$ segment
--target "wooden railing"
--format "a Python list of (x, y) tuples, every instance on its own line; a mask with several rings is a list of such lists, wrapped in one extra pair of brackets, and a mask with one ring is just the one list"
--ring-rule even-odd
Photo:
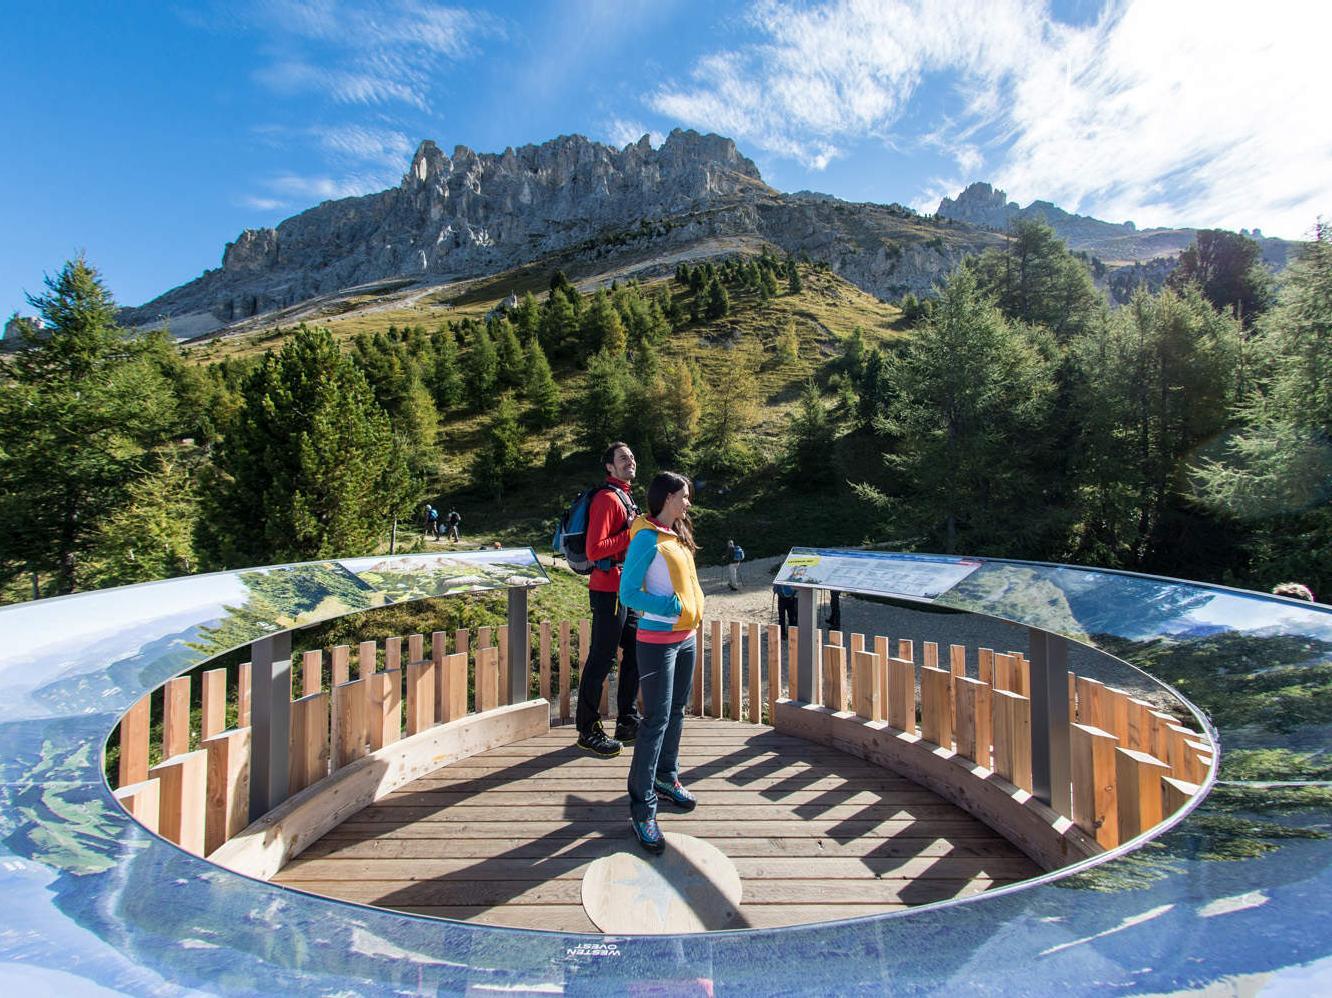
[[(945, 663), (938, 644), (914, 640), (815, 630), (812, 660), (820, 664), (812, 683), (815, 705), (877, 737), (896, 738), (914, 751), (940, 753), (968, 765), (975, 779), (1007, 781), (1015, 793), (1032, 791), (1032, 716), (1030, 664), (1021, 653), (950, 645)], [(374, 753), (435, 727), (506, 706), (500, 665), (508, 659), (508, 627), (431, 633), (373, 641), (306, 652), (293, 664), (288, 793), (295, 795)], [(180, 676), (138, 702), (122, 719), (115, 795), (130, 814), (152, 830), (198, 855), (210, 855), (249, 824), (250, 708), (248, 663), (230, 689), (225, 668), (202, 672), (200, 730), (191, 731), (191, 678)], [(1111, 848), (1158, 823), (1199, 791), (1214, 750), (1207, 737), (1123, 690), (1068, 672), (1071, 820), (1102, 848)], [(777, 626), (711, 619), (700, 624), (691, 707), (694, 714), (757, 723), (777, 719), (779, 701), (791, 704), (802, 635), (792, 626), (784, 641)], [(571, 668), (587, 654), (591, 624), (585, 620), (537, 623), (531, 643), (536, 695), (555, 706), (561, 723), (571, 718)], [(153, 719), (161, 723), (160, 763), (149, 765)], [(229, 709), (234, 712), (236, 727), (224, 730)], [(610, 699), (607, 687), (601, 702), (604, 716)]]

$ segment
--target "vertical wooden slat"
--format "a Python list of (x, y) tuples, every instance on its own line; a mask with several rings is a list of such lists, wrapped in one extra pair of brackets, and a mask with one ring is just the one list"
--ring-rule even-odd
[(222, 732), (226, 727), (226, 716), (227, 670), (222, 668), (205, 671), (202, 675), (201, 704), (201, 742)]
[(787, 637), (786, 670), (786, 688), (788, 700), (796, 701), (798, 694), (798, 668), (800, 635), (798, 626), (788, 624)]
[(402, 666), (402, 638), (398, 636), (385, 638), (385, 659), (384, 666), (386, 671), (400, 670)]
[(729, 717), (737, 721), (741, 719), (744, 656), (743, 645), (743, 629), (740, 621), (730, 621), (729, 661), (730, 665), (729, 686)]
[(695, 655), (691, 694), (691, 707), (693, 715), (697, 717), (702, 717), (704, 712), (704, 686), (705, 658), (704, 624), (701, 619), (697, 626), (695, 636)]
[(1184, 744), (1187, 758), (1186, 771), (1190, 774), (1196, 774), (1196, 778), (1192, 779), (1185, 778), (1187, 782), (1201, 783), (1205, 780), (1211, 761), (1212, 746), (1203, 742), (1189, 741)]
[(160, 801), (160, 781), (156, 779), (146, 779), (123, 785), (112, 793), (129, 815), (151, 832), (157, 833), (159, 829)]
[(566, 620), (559, 623), (559, 651), (558, 670), (559, 692), (559, 717), (562, 722), (567, 722), (570, 717), (571, 706), (570, 697), (570, 678), (571, 674), (570, 659), (571, 643), (570, 622)]
[(1073, 724), (1070, 728), (1070, 766), (1071, 772), (1073, 821), (1103, 847), (1109, 849), (1119, 844), (1115, 750), (1118, 745), (1113, 735), (1091, 725)]
[(442, 723), (465, 717), (467, 713), (468, 657), (467, 652), (457, 651), (445, 657), (435, 680), (438, 689), (441, 691), (438, 717)]
[(183, 755), (189, 751), (190, 739), (190, 705), (191, 681), (189, 676), (180, 676), (170, 680), (165, 684), (163, 698), (162, 759)]
[(1015, 691), (1021, 695), (1030, 698), (1030, 663), (1023, 653), (1017, 652), (1012, 652), (1014, 667), (1014, 679)]
[(148, 780), (150, 731), (151, 723), (151, 695), (145, 695), (131, 707), (120, 721), (120, 745), (118, 765), (118, 784), (121, 788)]
[(922, 649), (922, 666), (928, 668), (938, 668), (939, 664), (939, 647), (936, 642), (928, 641), (924, 641)]
[(1115, 735), (1119, 742), (1121, 747), (1129, 747), (1129, 718), (1130, 708), (1129, 703), (1131, 696), (1125, 691), (1107, 686), (1103, 692), (1107, 702), (1109, 714), (1106, 725), (1100, 725), (1103, 729)]
[(828, 644), (823, 648), (824, 694), (823, 705), (835, 711), (845, 711), (847, 704), (847, 659), (846, 650), (841, 644)]
[(762, 647), (759, 638), (759, 623), (751, 622), (748, 627), (747, 645), (748, 655), (748, 679), (749, 721), (756, 724), (762, 722), (761, 661)]
[(780, 625), (769, 623), (766, 627), (767, 660), (766, 664), (768, 688), (768, 709), (769, 725), (774, 722), (777, 702), (783, 696), (782, 679), (781, 642)]
[(322, 671), (323, 655), (322, 650), (315, 649), (304, 652), (302, 656), (301, 673), (301, 696), (308, 696), (319, 692), (322, 688)]
[(810, 659), (812, 672), (811, 681), (811, 703), (823, 704), (823, 630), (815, 627), (810, 637), (811, 651)]
[(549, 621), (541, 621), (539, 627), (538, 651), (539, 695), (549, 703), (552, 691), (551, 658), (552, 642), (551, 625)]
[[(506, 674), (508, 661), (508, 626), (501, 626), (498, 630), (496, 642), (501, 674)], [(508, 705), (510, 701), (509, 684), (501, 679), (499, 686), (500, 705)]]
[(722, 657), (723, 653), (722, 624), (721, 620), (713, 619), (710, 623), (710, 659), (709, 692), (710, 696), (709, 709), (709, 716), (721, 718), (723, 713)]
[(858, 716), (874, 721), (880, 721), (884, 719), (882, 680), (882, 670), (878, 656), (873, 653), (861, 650), (852, 653), (852, 666), (854, 699), (854, 710)]
[(898, 646), (898, 658), (910, 662), (914, 664), (915, 659), (914, 654), (914, 641), (911, 639), (899, 639)]
[(478, 713), (494, 709), (499, 706), (499, 662), (498, 649), (492, 646), (479, 646), (476, 655), (475, 682), (475, 709)]
[(994, 689), (991, 694), (994, 772), (1019, 788), (1030, 792), (1032, 788), (1030, 700), (1010, 691)]
[(888, 725), (913, 735), (916, 731), (916, 691), (914, 666), (909, 659), (890, 657), (888, 670), (889, 682), (888, 709)]
[(1197, 755), (1188, 748), (1188, 742), (1200, 740), (1200, 736), (1188, 728), (1178, 724), (1171, 724), (1167, 730), (1167, 750), (1166, 761), (1170, 764), (1173, 777), (1189, 783), (1199, 783), (1205, 774), (1196, 764)]
[(826, 644), (831, 646), (844, 647), (844, 633), (840, 630), (828, 630), (826, 637)]
[(449, 654), (449, 637), (446, 631), (432, 631), (429, 658), (432, 675), (430, 683), (434, 696), (429, 723), (439, 723), (446, 719), (444, 679), (445, 669), (445, 662)]
[(479, 651), (493, 646), (493, 628), (490, 626), (480, 626), (477, 631), (477, 650)]
[(159, 834), (190, 852), (203, 856), (205, 844), (205, 818), (207, 771), (207, 751), (200, 750), (169, 757), (150, 769), (150, 777), (160, 781), (160, 793)]
[(887, 720), (889, 716), (890, 687), (889, 672), (889, 665), (891, 642), (889, 637), (882, 635), (875, 635), (873, 644), (874, 653), (878, 662), (879, 676), (877, 680), (880, 689), (881, 701), (881, 714), (875, 720)]
[(1163, 819), (1172, 815), (1186, 804), (1200, 789), (1200, 785), (1167, 776), (1162, 778), (1163, 802)]
[(1152, 745), (1151, 733), (1153, 704), (1137, 698), (1129, 698), (1127, 707), (1128, 725), (1128, 733), (1127, 748), (1151, 755)]
[(864, 634), (860, 633), (852, 633), (850, 637), (850, 653), (849, 660), (854, 661), (854, 655), (858, 652), (862, 652), (866, 650), (866, 639)]
[(979, 648), (977, 656), (978, 668), (978, 679), (989, 686), (994, 687), (993, 674), (994, 650), (987, 648)]
[(984, 759), (978, 758), (982, 753), (978, 751), (978, 712), (981, 690), (985, 684), (965, 676), (955, 676), (953, 685), (954, 701), (954, 719), (956, 750), (958, 755), (987, 767), (989, 763), (988, 748), (988, 737), (984, 744)]
[(216, 734), (203, 739), (201, 743), (206, 754), (205, 855), (209, 854), (243, 829), (248, 823), (250, 786), (250, 758), (251, 728), (244, 728)]
[(366, 755), (366, 680), (359, 679), (344, 683), (333, 688), (333, 770), (338, 769)]
[(370, 751), (376, 751), (401, 739), (402, 722), (402, 673), (399, 668), (389, 671), (377, 672), (366, 678), (369, 685), (368, 699), (368, 742)]
[(1162, 821), (1163, 793), (1162, 779), (1170, 773), (1166, 764), (1143, 752), (1118, 747), (1115, 751), (1119, 837), (1121, 843), (1126, 842)]
[(366, 678), (378, 670), (378, 645), (375, 640), (363, 641), (358, 644), (357, 667), (357, 678)]
[(423, 661), (426, 657), (424, 650), (424, 633), (413, 633), (408, 636), (408, 662)]
[(432, 726), (436, 715), (436, 681), (438, 674), (434, 661), (408, 662), (406, 674), (407, 725), (407, 735), (414, 735)]
[(242, 727), (251, 725), (251, 700), (252, 690), (251, 686), (252, 664), (247, 662), (241, 664), (238, 668), (238, 681), (237, 700), (238, 726)]
[(339, 645), (330, 649), (330, 689), (334, 688), (350, 681), (349, 646)]
[(1170, 758), (1170, 728), (1177, 723), (1172, 714), (1152, 709), (1149, 716), (1149, 738), (1150, 746), (1148, 750), (1153, 756), (1168, 763)]
[(995, 653), (993, 657), (993, 689), (997, 692), (1001, 691), (1016, 692), (1015, 687), (1013, 659), (1010, 655), (1003, 653)]
[(294, 794), (322, 779), (328, 774), (330, 755), (330, 710), (331, 693), (319, 691), (300, 698), (292, 704), (288, 763), (289, 793)]
[(453, 654), (462, 653), (470, 654), (471, 648), (471, 633), (469, 628), (460, 628), (455, 630), (452, 651)]
[[(927, 741), (944, 748), (951, 748), (953, 743), (951, 695), (951, 673), (942, 669), (926, 666), (921, 669), (920, 689), (921, 703), (922, 737)], [(937, 645), (935, 657), (937, 662)]]
[(955, 677), (963, 677), (967, 675), (966, 670), (966, 646), (959, 644), (950, 644), (949, 649), (950, 670)]

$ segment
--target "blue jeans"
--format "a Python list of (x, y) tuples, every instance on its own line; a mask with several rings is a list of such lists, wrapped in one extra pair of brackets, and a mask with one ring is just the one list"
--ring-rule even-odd
[(632, 818), (642, 821), (656, 815), (657, 797), (653, 784), (654, 776), (672, 782), (678, 777), (678, 749), (684, 721), (684, 709), (690, 695), (696, 654), (696, 637), (692, 634), (682, 642), (667, 644), (639, 642), (637, 648), (639, 686), (643, 699), (643, 719), (639, 728), (628, 778), (628, 788)]

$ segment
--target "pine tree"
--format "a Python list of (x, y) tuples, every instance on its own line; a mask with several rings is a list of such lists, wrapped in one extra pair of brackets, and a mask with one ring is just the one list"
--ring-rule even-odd
[(786, 456), (788, 472), (799, 488), (814, 490), (834, 477), (833, 449), (835, 438), (835, 430), (813, 378), (805, 382), (797, 408), (789, 417), (786, 441)]
[(603, 287), (594, 295), (591, 306), (587, 309), (583, 317), (582, 334), (583, 341), (590, 352), (607, 351), (614, 353), (623, 353), (627, 345), (627, 339), (623, 323), (610, 297)]
[(701, 461), (709, 468), (724, 474), (737, 474), (747, 470), (752, 463), (753, 456), (745, 437), (757, 418), (759, 392), (758, 383), (754, 371), (757, 366), (755, 359), (736, 350), (724, 375), (708, 386), (703, 402), (699, 443)]
[(438, 411), (445, 412), (459, 404), (463, 397), (463, 384), (458, 362), (457, 343), (453, 329), (442, 325), (430, 339), (433, 354), (425, 379)]
[(558, 420), (560, 409), (560, 393), (552, 375), (550, 367), (538, 339), (533, 339), (529, 344), (527, 352), (525, 390), (526, 396), (532, 407), (532, 418), (536, 426), (543, 427), (552, 425)]
[(767, 267), (763, 267), (761, 272), (760, 283), (762, 294), (765, 299), (776, 297), (779, 289), (773, 271)]
[(464, 359), (464, 366), (466, 374), (466, 391), (474, 409), (485, 408), (492, 400), (498, 383), (499, 369), (498, 355), (484, 324), (473, 323), (469, 350)]
[(628, 422), (628, 404), (633, 384), (633, 377), (624, 355), (602, 350), (589, 360), (587, 372), (587, 389), (578, 410), (582, 420), (579, 429), (580, 441), (585, 448), (600, 453), (609, 442), (624, 437)]
[(501, 397), (486, 433), (486, 439), (478, 454), (473, 468), (474, 480), (478, 486), (491, 492), (496, 501), (502, 501), (505, 488), (511, 483), (516, 473), (522, 469), (525, 463), (521, 445), (522, 433), (518, 423), (518, 408), (511, 395), (506, 394)]
[(199, 564), (193, 540), (199, 513), (198, 468), (202, 455), (185, 447), (165, 444), (157, 449), (147, 472), (129, 483), (125, 502), (95, 524), (96, 541), (91, 562), (91, 579), (96, 586), (115, 586), (151, 581), (194, 572)]
[(376, 403), (357, 365), (342, 355), (328, 330), (301, 325), (277, 355), (268, 353), (243, 387), (244, 404), (215, 453), (215, 473), (203, 488), (205, 539), (217, 563), (229, 567), (363, 554), (372, 551), (385, 534), (392, 517), (416, 506), (421, 487), (408, 470), (404, 450), (395, 443), (387, 414)]
[(706, 310), (706, 318), (710, 321), (715, 321), (728, 316), (730, 308), (729, 297), (721, 282), (713, 278), (705, 293), (707, 301)]
[(519, 387), (524, 381), (526, 364), (524, 352), (520, 344), (513, 324), (506, 318), (499, 318), (491, 323), (491, 336), (496, 348), (497, 360), (498, 383), (501, 388)]
[(566, 357), (570, 355), (578, 337), (579, 326), (575, 310), (565, 294), (552, 292), (542, 311), (539, 335), (545, 352), (551, 357)]
[(798, 266), (794, 258), (789, 258), (786, 265), (786, 269), (788, 284), (788, 290), (790, 294), (795, 295), (800, 294), (803, 290), (803, 282), (800, 275)]
[(513, 313), (513, 321), (519, 335), (521, 343), (525, 346), (538, 335), (541, 321), (541, 307), (533, 293), (529, 290), (520, 298), (519, 303)]
[(784, 364), (794, 363), (798, 359), (799, 353), (799, 339), (794, 318), (788, 316), (784, 322), (776, 338), (775, 347), (779, 361)]

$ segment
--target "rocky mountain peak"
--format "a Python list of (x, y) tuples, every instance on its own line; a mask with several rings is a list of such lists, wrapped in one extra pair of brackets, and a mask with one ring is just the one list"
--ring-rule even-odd
[(942, 198), (936, 213), (941, 217), (976, 225), (1001, 229), (1007, 226), (1012, 216), (1020, 211), (1018, 203), (1008, 201), (1005, 191), (993, 188), (989, 182), (974, 182), (967, 187), (954, 199), (946, 197)]

